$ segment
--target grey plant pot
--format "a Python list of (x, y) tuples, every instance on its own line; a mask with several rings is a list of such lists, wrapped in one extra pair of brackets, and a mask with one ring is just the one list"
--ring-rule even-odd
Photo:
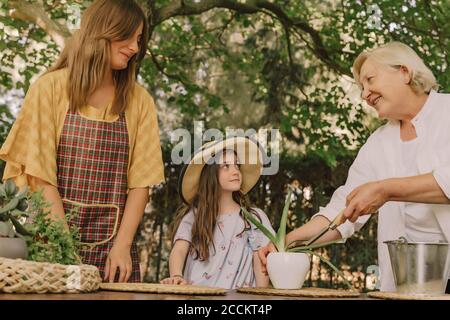
[(0, 257), (2, 257), (14, 259), (26, 259), (28, 255), (27, 247), (26, 244), (25, 240), (24, 240), (20, 238), (14, 238), (0, 237)]

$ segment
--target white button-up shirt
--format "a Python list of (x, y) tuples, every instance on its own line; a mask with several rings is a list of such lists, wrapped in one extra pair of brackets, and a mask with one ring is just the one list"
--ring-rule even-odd
[[(346, 183), (335, 191), (330, 201), (317, 215), (324, 215), (331, 221), (345, 207), (347, 195), (357, 187), (368, 182), (404, 176), (401, 151), (400, 128), (400, 121), (391, 121), (375, 131), (361, 148), (349, 171)], [(423, 107), (412, 121), (415, 127), (419, 143), (416, 161), (419, 173), (424, 174), (432, 172), (437, 182), (447, 197), (450, 198), (450, 94), (442, 94), (432, 91)], [(395, 285), (387, 246), (383, 241), (396, 240), (402, 236), (406, 237), (405, 216), (405, 202), (396, 202), (392, 201), (386, 203), (379, 209), (378, 228), (378, 258), (380, 270), (381, 291), (395, 291)], [(450, 240), (450, 205), (426, 204), (427, 208), (433, 212), (447, 242)], [(343, 238), (347, 238), (357, 231), (367, 222), (369, 215), (359, 216), (355, 224), (349, 221), (338, 227)]]

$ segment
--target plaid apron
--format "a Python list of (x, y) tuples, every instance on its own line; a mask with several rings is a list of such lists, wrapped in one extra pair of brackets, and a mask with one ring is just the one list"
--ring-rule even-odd
[[(76, 113), (68, 111), (65, 120), (61, 135), (57, 153), (57, 171), (58, 189), (63, 200), (64, 209), (66, 214), (78, 204), (78, 215), (70, 219), (69, 224), (74, 224), (80, 229), (81, 242), (85, 244), (80, 252), (83, 263), (94, 265), (98, 267), (103, 278), (107, 256), (113, 245), (113, 240), (119, 228), (127, 197), (127, 174), (129, 145), (128, 134), (124, 112), (120, 115), (118, 120), (114, 122), (107, 122), (88, 119)], [(135, 238), (131, 247), (132, 273), (129, 282), (140, 282), (139, 258)], [(118, 281), (119, 272), (117, 272), (115, 281)]]

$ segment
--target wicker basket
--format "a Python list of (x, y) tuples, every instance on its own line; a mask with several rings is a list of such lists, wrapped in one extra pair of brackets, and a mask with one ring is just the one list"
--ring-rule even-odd
[(0, 257), (0, 292), (11, 293), (71, 293), (90, 292), (98, 290), (101, 282), (102, 281), (97, 267), (89, 265), (67, 265), (28, 261), (20, 259), (10, 259)]

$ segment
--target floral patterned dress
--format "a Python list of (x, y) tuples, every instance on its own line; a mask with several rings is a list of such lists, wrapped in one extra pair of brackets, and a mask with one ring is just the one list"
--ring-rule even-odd
[[(205, 261), (194, 259), (195, 253), (189, 253), (187, 258), (183, 275), (185, 280), (194, 285), (201, 285), (229, 289), (233, 289), (241, 287), (253, 287), (256, 285), (253, 267), (253, 252), (259, 248), (268, 244), (269, 240), (263, 233), (252, 224), (250, 229), (244, 231), (245, 226), (244, 221), (238, 211), (232, 213), (220, 215), (214, 231), (214, 247), (211, 246), (209, 259)], [(194, 219), (194, 214), (191, 210), (182, 220), (174, 238), (174, 242), (181, 239), (191, 242), (192, 236), (191, 232)], [(275, 233), (267, 216), (262, 210), (255, 208), (264, 225), (270, 230)]]

